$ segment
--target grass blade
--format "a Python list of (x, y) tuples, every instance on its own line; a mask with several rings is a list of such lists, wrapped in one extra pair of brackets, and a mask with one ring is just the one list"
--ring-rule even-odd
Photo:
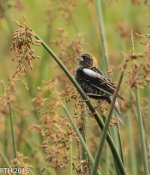
[(145, 139), (145, 135), (143, 123), (142, 118), (141, 109), (140, 105), (139, 92), (137, 88), (135, 89), (136, 103), (137, 113), (138, 121), (140, 136), (141, 143), (142, 155), (144, 169), (144, 173), (145, 175), (149, 175), (148, 161), (147, 156), (146, 146)]
[(130, 153), (129, 151), (131, 162), (131, 169), (132, 175), (138, 175), (137, 166), (136, 156), (135, 149), (135, 145), (133, 137), (134, 137), (133, 134), (133, 127), (131, 118), (132, 118), (130, 114), (128, 117), (128, 125), (127, 123), (128, 131), (129, 143), (129, 147)]
[(8, 167), (10, 167), (9, 163), (7, 159), (3, 153), (1, 152), (0, 151), (0, 155)]
[[(80, 133), (82, 136), (86, 144), (86, 116), (84, 114), (84, 110), (83, 111), (82, 109), (84, 109), (84, 107), (84, 105), (82, 105), (83, 108), (82, 107), (81, 110), (82, 112), (81, 113), (81, 120), (83, 121), (83, 125), (80, 129)], [(81, 144), (81, 161), (86, 162), (87, 162), (87, 155), (85, 150), (83, 146)], [(85, 164), (85, 167), (83, 162), (83, 173), (86, 174), (87, 174), (88, 170), (88, 168)]]
[(103, 57), (102, 55), (103, 60), (103, 64), (102, 64), (104, 67), (104, 71), (107, 75), (108, 71), (108, 60), (107, 47), (105, 35), (105, 30), (103, 17), (102, 8), (102, 4), (101, 0), (96, 0), (96, 5), (98, 14), (99, 22), (99, 27), (101, 39), (102, 45), (102, 49)]
[(15, 139), (13, 125), (13, 121), (11, 107), (10, 102), (8, 102), (9, 113), (10, 123), (11, 133), (13, 146), (13, 150), (14, 158), (18, 157), (17, 156), (16, 153), (16, 148)]
[(72, 170), (72, 161), (73, 157), (72, 152), (72, 140), (70, 140), (69, 145), (70, 150), (69, 151), (69, 175), (73, 175)]
[[(13, 124), (12, 112), (10, 102), (8, 102), (9, 114), (10, 121), (11, 133), (13, 146), (13, 150), (14, 158), (17, 158), (16, 150), (15, 137), (14, 133)], [(20, 174), (18, 172), (17, 171), (16, 175)], [(17, 168), (17, 167), (16, 166), (16, 168)]]

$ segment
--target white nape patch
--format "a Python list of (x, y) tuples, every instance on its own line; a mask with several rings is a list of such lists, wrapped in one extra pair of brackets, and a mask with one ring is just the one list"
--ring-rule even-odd
[(98, 73), (93, 71), (93, 70), (86, 68), (84, 68), (83, 71), (85, 74), (94, 78), (102, 78), (103, 76)]

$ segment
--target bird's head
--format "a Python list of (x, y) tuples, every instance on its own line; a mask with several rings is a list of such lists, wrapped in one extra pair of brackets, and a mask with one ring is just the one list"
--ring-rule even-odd
[(79, 65), (87, 68), (92, 66), (93, 64), (93, 59), (91, 55), (87, 53), (83, 53), (85, 54), (82, 54), (76, 58), (79, 62)]

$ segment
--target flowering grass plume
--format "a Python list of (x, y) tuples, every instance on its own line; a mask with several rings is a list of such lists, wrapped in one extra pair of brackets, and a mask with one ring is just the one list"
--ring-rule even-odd
[(40, 42), (39, 41), (35, 39), (33, 31), (28, 27), (24, 24), (21, 24), (17, 22), (17, 25), (18, 27), (15, 33), (13, 34), (12, 39), (12, 44), (10, 50), (14, 52), (15, 56), (13, 60), (13, 61), (16, 60), (17, 62), (16, 71), (13, 76), (14, 77), (18, 76), (16, 75), (21, 75), (27, 72), (27, 71), (29, 67), (32, 71), (33, 64), (33, 60), (34, 60), (40, 57), (37, 54), (36, 56), (35, 50), (31, 47), (34, 46), (39, 46), (40, 44)]
[(134, 88), (143, 87), (150, 82), (150, 39), (150, 35), (143, 35), (135, 34), (142, 40), (141, 42), (144, 46), (143, 53), (140, 53), (136, 54), (133, 52), (130, 56), (130, 69), (128, 73), (129, 77), (129, 79), (128, 81), (131, 87), (131, 88), (136, 87)]

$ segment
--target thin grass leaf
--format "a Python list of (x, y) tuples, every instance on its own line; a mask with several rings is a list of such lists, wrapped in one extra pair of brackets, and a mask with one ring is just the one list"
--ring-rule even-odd
[(149, 175), (148, 161), (147, 157), (146, 144), (145, 137), (145, 133), (143, 123), (141, 109), (140, 105), (139, 92), (137, 88), (135, 89), (136, 103), (137, 113), (138, 121), (140, 136), (141, 143), (142, 161), (143, 159), (144, 173), (145, 175)]
[(72, 162), (73, 158), (72, 151), (72, 140), (70, 140), (69, 145), (69, 149), (70, 147), (69, 152), (69, 175), (73, 175), (72, 168)]
[(0, 151), (0, 155), (8, 167), (10, 167), (9, 163), (7, 159), (3, 153), (1, 152)]
[(15, 138), (13, 126), (13, 123), (12, 112), (10, 104), (10, 102), (8, 102), (9, 114), (10, 122), (11, 134), (13, 146), (13, 150), (14, 158), (18, 157), (17, 156), (16, 153), (16, 149)]
[[(10, 122), (11, 134), (13, 146), (13, 150), (14, 158), (17, 158), (16, 150), (15, 137), (14, 133), (13, 124), (12, 112), (10, 102), (8, 102), (9, 114)], [(17, 172), (16, 174), (18, 175), (20, 173)], [(17, 168), (17, 167), (16, 166), (16, 168)]]
[(8, 145), (8, 141), (9, 133), (8, 128), (9, 124), (9, 120), (5, 120), (5, 126), (6, 126), (4, 134), (5, 135), (4, 140), (4, 152), (6, 156), (7, 158), (8, 156), (8, 151), (7, 153)]
[[(84, 112), (83, 111), (81, 115), (82, 115), (83, 126), (80, 128), (80, 132), (86, 144), (86, 116), (84, 116)], [(81, 161), (86, 162), (87, 162), (87, 155), (85, 150), (83, 146), (82, 145), (81, 143)], [(88, 172), (87, 166), (84, 166), (83, 164), (83, 173), (86, 174), (87, 174), (87, 170)]]
[(109, 175), (109, 169), (110, 167), (109, 164), (110, 166), (109, 162), (110, 164), (109, 159), (109, 155), (108, 146), (106, 146), (105, 155), (106, 153), (106, 158), (105, 171), (105, 175)]
[(131, 162), (131, 169), (132, 175), (138, 175), (137, 164), (136, 155), (135, 151), (135, 147), (133, 132), (132, 122), (131, 117), (132, 119), (131, 115), (128, 115), (128, 122), (127, 124), (128, 130), (129, 144), (129, 148), (130, 152), (129, 151)]
[(108, 67), (109, 63), (108, 63), (109, 61), (108, 60), (107, 45), (106, 40), (105, 29), (103, 17), (102, 7), (102, 3), (101, 0), (96, 0), (96, 6), (98, 14), (99, 24), (100, 35), (102, 46), (102, 63), (104, 64), (102, 64), (104, 67), (104, 71), (107, 76), (108, 73)]
[[(117, 139), (119, 143), (118, 146), (119, 144), (119, 150), (121, 158), (124, 164), (124, 159), (122, 145), (120, 133), (120, 129), (118, 124), (117, 126), (117, 130), (116, 128), (117, 134)], [(116, 114), (115, 113), (115, 115), (116, 115)]]

